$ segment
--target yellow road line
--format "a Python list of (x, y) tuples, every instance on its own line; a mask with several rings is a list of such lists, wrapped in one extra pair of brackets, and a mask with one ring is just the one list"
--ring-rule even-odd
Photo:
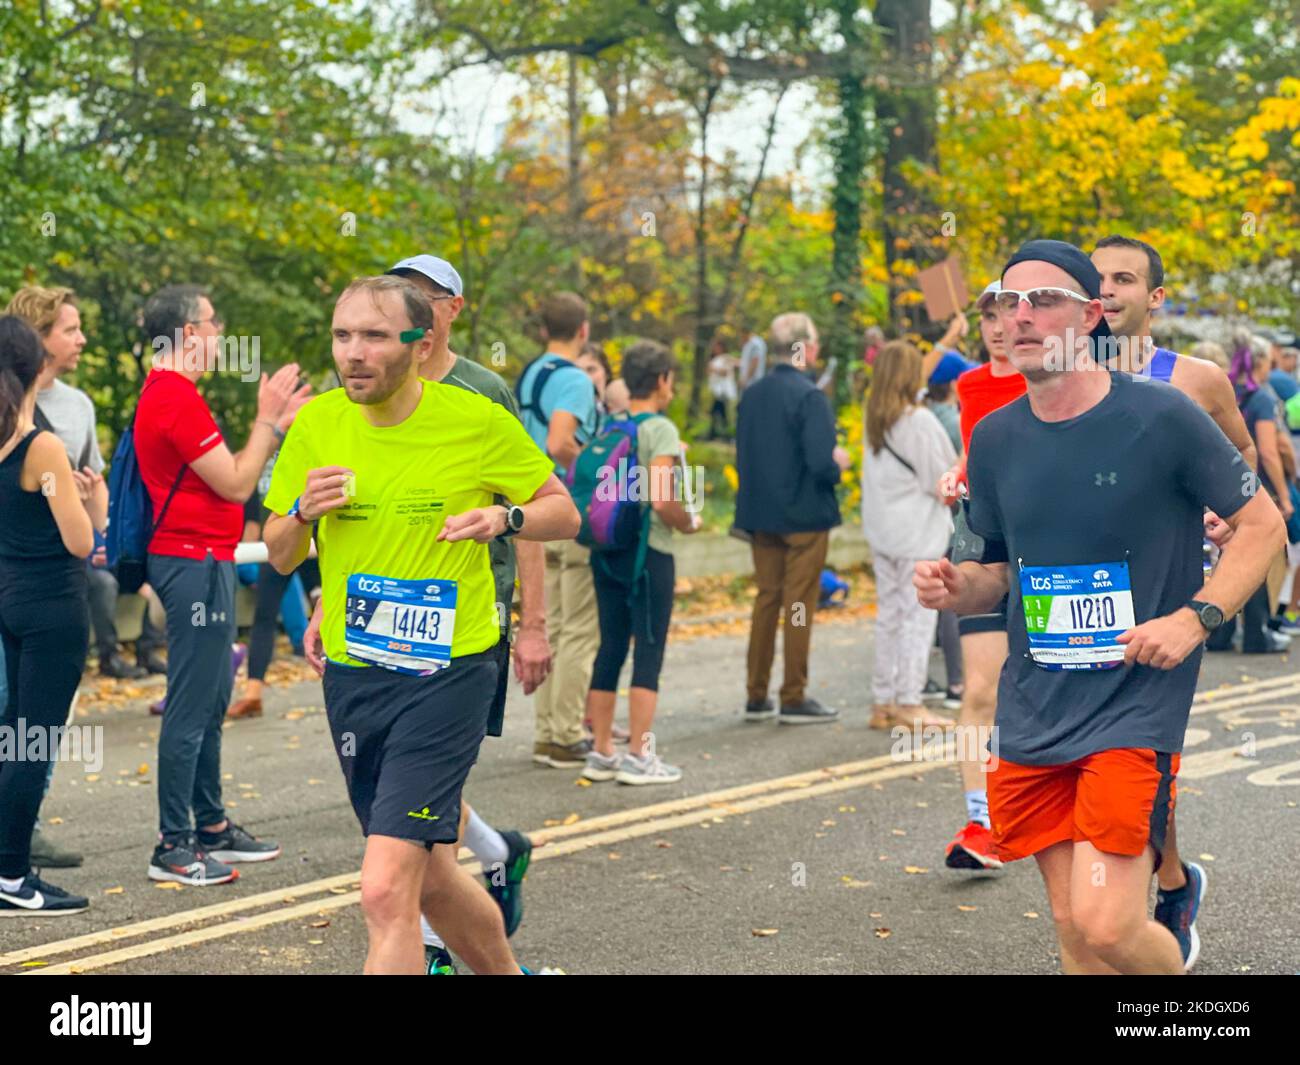
[[(355, 886), (360, 880), (360, 871), (334, 876), (167, 915), (0, 955), (0, 968), (113, 943), (194, 923), (228, 917), (243, 911), (292, 902), (302, 896), (325, 893), (333, 888)], [(636, 807), (579, 821), (571, 825), (542, 828), (528, 834), (538, 848), (555, 841), (618, 827), (622, 825), (708, 807), (711, 815), (714, 807), (772, 790), (805, 789), (819, 782), (859, 772), (898, 764), (891, 754), (727, 788), (659, 803)], [(471, 852), (462, 847), (461, 859), (469, 857)], [(571, 853), (571, 848), (558, 853)]]
[(1252, 705), (1269, 703), (1275, 700), (1291, 697), (1300, 697), (1300, 684), (1293, 687), (1272, 689), (1223, 698), (1218, 701), (1195, 704), (1190, 711), (1192, 717), (1208, 714), (1212, 714)]
[[(1238, 770), (1255, 770), (1263, 768), (1257, 759), (1243, 756), (1241, 744), (1231, 747), (1189, 755), (1181, 761), (1178, 776), (1178, 781), (1200, 779)], [(1300, 736), (1277, 736), (1255, 741), (1253, 745), (1255, 751), (1267, 750), (1300, 742)]]
[[(933, 769), (948, 762), (900, 763), (891, 755), (880, 756), (624, 810), (529, 833), (538, 849), (533, 861), (542, 860), (708, 821), (717, 816), (754, 811)], [(298, 898), (360, 883), (359, 871), (326, 878), (0, 955), (0, 968), (140, 937), (184, 925), (221, 919), (264, 906), (277, 907), (265, 913), (189, 931), (39, 970), (43, 974), (102, 967), (133, 959), (348, 906), (360, 901), (357, 891), (282, 908)], [(1192, 714), (1213, 713), (1300, 693), (1300, 673), (1201, 692), (1195, 699)], [(1180, 776), (1192, 779), (1247, 767), (1250, 761), (1235, 759), (1235, 749), (1202, 752), (1185, 758)], [(1300, 738), (1278, 737), (1255, 744), (1258, 750), (1300, 741)], [(478, 862), (464, 866), (473, 873), (480, 870)]]
[[(947, 762), (900, 763), (861, 774), (833, 779), (796, 789), (785, 789), (738, 800), (721, 808), (708, 806), (623, 826), (543, 846), (534, 854), (533, 862), (555, 858), (580, 851), (680, 829), (722, 817), (739, 815), (793, 802), (814, 798), (905, 776), (910, 776), (952, 765)], [(57, 975), (86, 972), (111, 966), (343, 908), (360, 901), (360, 891), (259, 914), (243, 920), (228, 922), (119, 948), (114, 950), (31, 971), (30, 975)], [(477, 862), (466, 871), (480, 871)]]
[(68, 939), (23, 949), (0, 955), (0, 967), (17, 965), (23, 962), (98, 946), (172, 928), (181, 925), (229, 916), (244, 910), (289, 902), (302, 895), (325, 892), (334, 887), (349, 887), (359, 883), (359, 872), (333, 876), (287, 888), (278, 889), (146, 920), (133, 924), (86, 934)]
[(1300, 684), (1300, 673), (1292, 673), (1260, 681), (1248, 682), (1234, 685), (1224, 688), (1210, 689), (1196, 694), (1193, 703), (1210, 702), (1237, 694), (1242, 694), (1274, 688)]

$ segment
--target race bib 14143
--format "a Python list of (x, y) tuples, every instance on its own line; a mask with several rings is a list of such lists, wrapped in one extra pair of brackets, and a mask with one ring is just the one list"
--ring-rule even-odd
[(454, 632), (457, 582), (433, 579), (397, 580), (369, 574), (353, 574), (348, 578), (345, 627), (346, 651), (351, 657), (403, 673), (426, 675), (449, 665)]

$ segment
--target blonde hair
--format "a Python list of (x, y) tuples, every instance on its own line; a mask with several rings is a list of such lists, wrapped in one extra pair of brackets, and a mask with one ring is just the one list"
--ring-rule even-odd
[(1194, 357), (1200, 358), (1214, 363), (1226, 372), (1230, 367), (1230, 359), (1227, 353), (1221, 345), (1211, 340), (1203, 340), (1193, 345), (1188, 353)]
[(23, 318), (43, 339), (48, 336), (58, 318), (64, 304), (76, 305), (74, 290), (66, 287), (55, 287), (25, 286), (15, 293), (5, 312)]
[(915, 405), (922, 386), (923, 359), (918, 350), (906, 341), (896, 340), (883, 345), (874, 363), (870, 389), (866, 406), (866, 437), (872, 452), (877, 454), (884, 446), (886, 434), (907, 410)]
[(770, 326), (769, 335), (772, 357), (789, 359), (800, 349), (797, 345), (805, 345), (817, 336), (816, 328), (810, 316), (801, 312), (789, 312), (776, 316)]

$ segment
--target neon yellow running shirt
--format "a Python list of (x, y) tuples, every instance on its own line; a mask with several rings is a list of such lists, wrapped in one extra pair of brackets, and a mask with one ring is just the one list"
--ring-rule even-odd
[(309, 470), (337, 464), (355, 473), (355, 493), (346, 505), (327, 513), (316, 527), (322, 574), (323, 646), (329, 660), (356, 666), (367, 665), (346, 654), (345, 623), (348, 579), (352, 574), (368, 574), (399, 580), (456, 581), (456, 619), (450, 654), (453, 659), (485, 650), (497, 643), (500, 631), (488, 545), (473, 541), (437, 542), (446, 515), (492, 505), (494, 493), (522, 504), (549, 478), (553, 466), (506, 407), (453, 386), (424, 382), (421, 400), (412, 415), (394, 427), (373, 427), (340, 387), (311, 400), (298, 414), (280, 450), (264, 505), (275, 514), (287, 515), (304, 490)]

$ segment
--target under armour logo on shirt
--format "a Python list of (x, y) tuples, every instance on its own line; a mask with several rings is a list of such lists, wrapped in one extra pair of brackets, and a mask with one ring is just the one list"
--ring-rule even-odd
[(1114, 470), (1108, 474), (1104, 474), (1098, 471), (1095, 475), (1095, 486), (1101, 486), (1104, 484), (1116, 485), (1117, 481), (1117, 474)]

